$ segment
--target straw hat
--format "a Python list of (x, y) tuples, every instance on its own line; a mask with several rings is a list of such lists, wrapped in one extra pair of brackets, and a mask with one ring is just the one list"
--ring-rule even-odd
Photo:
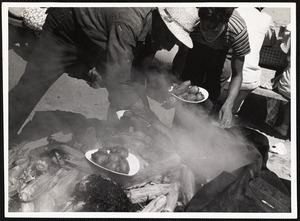
[(192, 32), (195, 25), (199, 20), (198, 13), (198, 9), (195, 7), (184, 8), (174, 7), (164, 7), (162, 8), (158, 8), (158, 10), (162, 19), (168, 28), (173, 34), (176, 38), (188, 47), (191, 48), (193, 47), (192, 38), (191, 40), (190, 33)]

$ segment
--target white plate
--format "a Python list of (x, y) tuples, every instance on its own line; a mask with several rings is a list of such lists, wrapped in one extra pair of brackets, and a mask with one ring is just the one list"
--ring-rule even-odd
[(182, 98), (172, 93), (172, 97), (173, 96), (178, 99), (185, 102), (190, 103), (195, 103), (193, 104), (204, 102), (209, 96), (209, 94), (207, 90), (203, 88), (199, 87), (197, 88), (199, 88), (199, 92), (200, 92), (204, 95), (204, 99), (203, 99), (199, 101), (189, 101)]
[(96, 166), (102, 169), (110, 172), (116, 174), (124, 176), (133, 176), (139, 171), (140, 167), (139, 160), (133, 154), (129, 153), (128, 157), (125, 159), (128, 161), (129, 167), (130, 169), (128, 174), (117, 172), (106, 168), (96, 163), (92, 160), (92, 154), (98, 151), (98, 149), (93, 149), (95, 150), (91, 150), (87, 152), (86, 152), (85, 156), (87, 159), (89, 161)]

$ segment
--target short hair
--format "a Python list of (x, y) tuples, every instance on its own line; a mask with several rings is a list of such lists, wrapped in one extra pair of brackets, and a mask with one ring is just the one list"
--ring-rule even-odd
[(202, 7), (198, 8), (198, 14), (200, 18), (200, 22), (201, 20), (219, 23), (227, 23), (233, 12), (235, 8), (233, 7)]

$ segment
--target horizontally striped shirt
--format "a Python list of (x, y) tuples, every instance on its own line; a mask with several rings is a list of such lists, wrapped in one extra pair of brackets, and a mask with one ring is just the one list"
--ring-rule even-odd
[(193, 32), (191, 33), (191, 37), (194, 42), (203, 44), (214, 49), (227, 49), (232, 48), (234, 54), (239, 57), (248, 54), (250, 51), (250, 47), (246, 25), (243, 19), (235, 9), (234, 11), (228, 22), (226, 30), (223, 33), (216, 41), (212, 42), (207, 42), (203, 36), (200, 30), (200, 26), (199, 25), (195, 27)]

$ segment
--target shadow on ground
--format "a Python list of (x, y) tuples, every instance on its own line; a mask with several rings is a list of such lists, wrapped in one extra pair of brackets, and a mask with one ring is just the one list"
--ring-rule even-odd
[(94, 127), (97, 133), (97, 136), (102, 137), (104, 133), (105, 127), (105, 122), (101, 120), (94, 118), (87, 118), (80, 114), (71, 112), (61, 111), (37, 111), (34, 116), (32, 120), (27, 123), (22, 130), (19, 136), (15, 142), (18, 143), (25, 141), (32, 141), (47, 137), (52, 134), (62, 131), (64, 134), (71, 133), (78, 135), (85, 133), (86, 129), (90, 127)]
[(9, 50), (11, 49), (13, 50), (21, 57), (26, 61), (27, 61), (35, 46), (37, 42), (38, 38), (34, 31), (27, 29), (10, 25), (9, 26)]

